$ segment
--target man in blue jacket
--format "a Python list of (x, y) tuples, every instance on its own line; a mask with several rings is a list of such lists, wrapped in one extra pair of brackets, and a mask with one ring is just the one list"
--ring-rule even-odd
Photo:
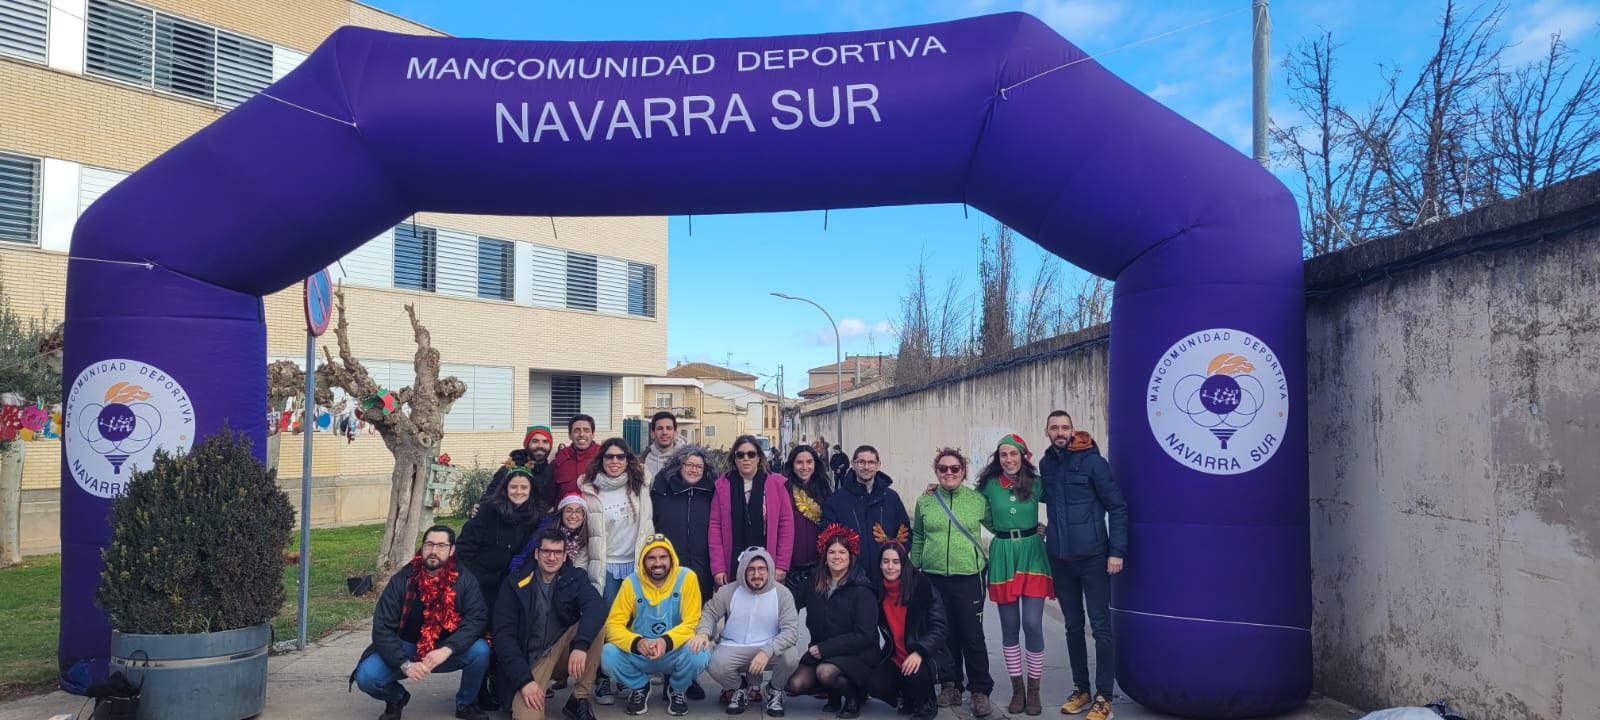
[[(1088, 720), (1112, 720), (1110, 701), (1114, 695), (1115, 658), (1110, 613), (1110, 576), (1122, 570), (1128, 542), (1129, 518), (1126, 503), (1090, 433), (1075, 430), (1069, 413), (1056, 409), (1047, 417), (1046, 434), (1051, 443), (1040, 463), (1048, 521), (1046, 540), (1056, 592), (1064, 614), (1069, 655), (1075, 689), (1061, 709), (1064, 714), (1075, 714), (1089, 708)], [(1096, 648), (1096, 675), (1093, 687), (1089, 684), (1084, 612), (1079, 605), (1086, 609)]]
[(880, 470), (879, 454), (873, 446), (863, 445), (855, 449), (850, 469), (838, 481), (838, 489), (824, 501), (818, 525), (825, 529), (833, 524), (841, 524), (855, 531), (860, 536), (861, 558), (876, 558), (881, 545), (886, 542), (895, 542), (910, 546), (910, 522), (904, 502), (892, 487), (892, 479)]

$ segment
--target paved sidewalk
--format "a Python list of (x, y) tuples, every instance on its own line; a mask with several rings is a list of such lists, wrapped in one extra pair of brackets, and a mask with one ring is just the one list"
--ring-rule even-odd
[[(269, 662), (270, 674), (267, 708), (259, 718), (274, 720), (313, 718), (376, 718), (383, 706), (358, 691), (347, 692), (347, 678), (370, 637), (368, 629), (335, 632), (302, 653), (296, 652), (272, 657)], [(1060, 614), (1052, 604), (1046, 612), (1047, 660), (1042, 720), (1067, 718), (1058, 712), (1070, 675)], [(458, 674), (409, 685), (414, 698), (404, 714), (407, 720), (453, 719), (453, 698)], [(84, 698), (56, 692), (0, 704), (0, 720), (46, 720), (58, 714), (76, 714), (84, 705)], [(987, 631), (997, 689), (994, 699), (999, 711), (991, 720), (1006, 720), (1003, 707), (1009, 700), (1009, 686), (1000, 649), (998, 616), (993, 605), (988, 603)], [(1363, 714), (1331, 700), (1314, 697), (1307, 705), (1281, 720), (1354, 720)], [(822, 720), (834, 716), (820, 712), (822, 701), (808, 697), (789, 700), (785, 720)], [(703, 679), (709, 699), (691, 703), (689, 718), (704, 720), (728, 717), (715, 702), (717, 687)], [(1114, 702), (1115, 717), (1126, 720), (1169, 717), (1142, 708), (1124, 696)], [(861, 715), (865, 720), (904, 720), (882, 702), (870, 701)], [(604, 720), (626, 719), (621, 703), (608, 707), (596, 707), (596, 714)], [(647, 717), (667, 718), (663, 696), (656, 692)], [(942, 710), (940, 720), (972, 720), (968, 711)], [(552, 699), (557, 709), (566, 698), (565, 690)], [(756, 720), (760, 717), (753, 708), (742, 717)], [(86, 720), (88, 709), (84, 709), (77, 720)], [(495, 718), (508, 718), (508, 713), (496, 713)]]

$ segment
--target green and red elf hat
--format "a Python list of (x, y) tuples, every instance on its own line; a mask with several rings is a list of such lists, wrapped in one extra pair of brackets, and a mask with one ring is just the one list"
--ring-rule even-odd
[(553, 447), (553, 434), (549, 427), (542, 425), (534, 425), (527, 428), (523, 443), (523, 449), (528, 449), (532, 438), (538, 435), (542, 435)]
[(1025, 459), (1031, 459), (1031, 452), (1028, 448), (1024, 439), (1018, 435), (1014, 434), (1008, 434), (999, 441), (999, 445), (1010, 445), (1018, 449)]

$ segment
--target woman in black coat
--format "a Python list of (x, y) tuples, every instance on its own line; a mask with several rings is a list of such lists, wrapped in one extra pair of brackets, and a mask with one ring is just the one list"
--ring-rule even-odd
[(690, 444), (675, 450), (665, 466), (657, 473), (650, 487), (652, 512), (655, 531), (666, 536), (672, 544), (682, 566), (694, 571), (704, 599), (709, 600), (715, 591), (710, 561), (709, 531), (714, 491), (712, 479), (715, 475), (708, 454), (701, 446)]
[(472, 573), (479, 584), (492, 616), (493, 604), (507, 575), (525, 560), (531, 539), (539, 527), (550, 520), (542, 497), (532, 492), (534, 478), (525, 466), (515, 466), (509, 470), (505, 481), (485, 503), (481, 511), (466, 523), (458, 540), (458, 561)]
[(817, 543), (824, 560), (814, 582), (802, 588), (795, 598), (797, 608), (806, 608), (806, 620), (812, 643), (803, 654), (787, 685), (787, 691), (794, 695), (808, 694), (820, 686), (829, 692), (829, 701), (823, 708), (824, 712), (838, 711), (838, 718), (857, 718), (866, 695), (867, 682), (879, 657), (877, 594), (857, 563), (860, 542), (854, 531), (841, 525), (833, 525), (823, 531)]
[(868, 682), (868, 693), (894, 706), (902, 704), (915, 720), (932, 720), (939, 712), (935, 700), (935, 683), (940, 665), (947, 664), (948, 618), (940, 595), (920, 572), (911, 565), (906, 548), (898, 543), (885, 543), (880, 549), (878, 562), (874, 564), (873, 581), (879, 602), (878, 628), (885, 642)]

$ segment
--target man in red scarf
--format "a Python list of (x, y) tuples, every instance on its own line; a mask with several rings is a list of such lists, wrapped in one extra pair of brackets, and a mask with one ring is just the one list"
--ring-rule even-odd
[(475, 702), (491, 656), (483, 636), (488, 622), (486, 605), (472, 573), (458, 571), (455, 555), (455, 531), (446, 526), (436, 525), (425, 531), (422, 546), (412, 562), (393, 575), (379, 600), (374, 614), (372, 643), (365, 651), (350, 679), (367, 694), (386, 703), (385, 710), (378, 720), (399, 720), (411, 696), (399, 682), (403, 679), (418, 682), (435, 673), (462, 672), (456, 699), (455, 717), (465, 720), (488, 720), (489, 716)]

